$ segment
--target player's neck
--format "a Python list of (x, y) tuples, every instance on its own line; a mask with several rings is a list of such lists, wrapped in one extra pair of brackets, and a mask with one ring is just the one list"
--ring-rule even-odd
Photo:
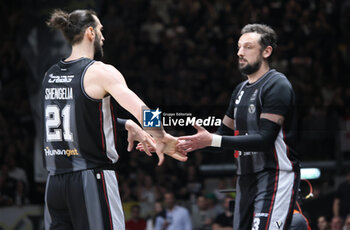
[(265, 73), (269, 71), (270, 68), (268, 63), (267, 62), (263, 62), (260, 68), (259, 69), (259, 70), (252, 74), (248, 75), (247, 74), (248, 82), (251, 84), (255, 82), (261, 78)]
[(71, 55), (64, 61), (69, 61), (78, 59), (84, 57), (92, 59), (94, 58), (94, 47), (88, 44), (87, 45), (84, 41), (80, 43), (72, 46), (72, 50)]

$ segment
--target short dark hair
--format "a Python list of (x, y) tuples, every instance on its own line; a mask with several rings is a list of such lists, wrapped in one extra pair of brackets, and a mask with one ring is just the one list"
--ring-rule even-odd
[(78, 43), (83, 40), (85, 29), (91, 26), (95, 29), (98, 24), (93, 16), (97, 16), (96, 12), (91, 10), (76, 10), (70, 13), (68, 13), (59, 9), (55, 9), (50, 18), (47, 22), (47, 25), (52, 28), (61, 30), (68, 42), (72, 45)]
[(259, 42), (262, 47), (262, 49), (264, 49), (268, 46), (270, 46), (274, 49), (273, 50), (277, 47), (277, 36), (275, 32), (270, 26), (262, 24), (247, 24), (247, 25), (243, 27), (241, 31), (241, 35), (248, 33), (255, 32), (261, 35), (261, 38)]

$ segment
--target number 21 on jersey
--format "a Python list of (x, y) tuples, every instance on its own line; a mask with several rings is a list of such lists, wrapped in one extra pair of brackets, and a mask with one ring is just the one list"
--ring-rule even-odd
[(70, 111), (71, 107), (70, 105), (66, 105), (62, 110), (56, 105), (47, 105), (45, 109), (45, 118), (46, 138), (47, 142), (63, 141), (62, 140), (62, 129), (58, 127), (62, 126), (61, 125), (61, 121), (63, 121), (63, 135), (64, 141), (71, 142), (73, 141), (73, 135), (71, 131), (70, 130)]

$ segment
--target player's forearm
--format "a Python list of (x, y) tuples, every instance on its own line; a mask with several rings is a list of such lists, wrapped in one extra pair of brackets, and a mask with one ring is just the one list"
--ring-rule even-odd
[(225, 124), (222, 123), (221, 125), (216, 132), (216, 134), (221, 135), (230, 135), (228, 136), (234, 135), (234, 130), (233, 130), (225, 125)]
[[(138, 120), (140, 124), (143, 124), (142, 117), (142, 113), (143, 109), (148, 109), (148, 108), (142, 100), (133, 92), (129, 89), (125, 87), (123, 87), (118, 93), (117, 98), (119, 98), (118, 103), (124, 108), (128, 111)], [(153, 137), (158, 138), (162, 138), (165, 134), (163, 127), (159, 127), (161, 128), (150, 128), (145, 130), (145, 131), (153, 136)]]
[(146, 106), (145, 103), (133, 92), (131, 90), (127, 88), (123, 88), (122, 90), (121, 88), (115, 97), (120, 105), (133, 115), (141, 124), (142, 121), (142, 109), (147, 107)]
[(280, 129), (280, 126), (275, 123), (265, 119), (261, 119), (260, 124), (260, 129), (257, 133), (253, 134), (237, 136), (220, 136), (214, 135), (213, 138), (212, 146), (226, 148), (243, 151), (264, 151), (270, 149), (273, 145), (276, 139)]

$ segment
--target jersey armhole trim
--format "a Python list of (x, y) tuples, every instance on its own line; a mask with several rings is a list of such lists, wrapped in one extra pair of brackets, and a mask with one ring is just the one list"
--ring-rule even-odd
[(43, 87), (43, 85), (45, 82), (47, 75), (48, 71), (47, 70), (44, 74), (44, 76), (41, 82), (41, 86)]
[(240, 93), (243, 89), (248, 83), (250, 81), (247, 80), (243, 82), (242, 85), (235, 96), (236, 99), (237, 95), (241, 94)]
[(85, 68), (82, 74), (81, 81), (81, 89), (86, 98), (92, 101), (96, 102), (100, 102), (103, 100), (101, 99), (95, 99), (89, 96), (86, 92), (84, 88), (84, 84), (83, 83), (86, 72), (89, 67), (94, 63), (96, 62), (94, 60), (90, 62)]

